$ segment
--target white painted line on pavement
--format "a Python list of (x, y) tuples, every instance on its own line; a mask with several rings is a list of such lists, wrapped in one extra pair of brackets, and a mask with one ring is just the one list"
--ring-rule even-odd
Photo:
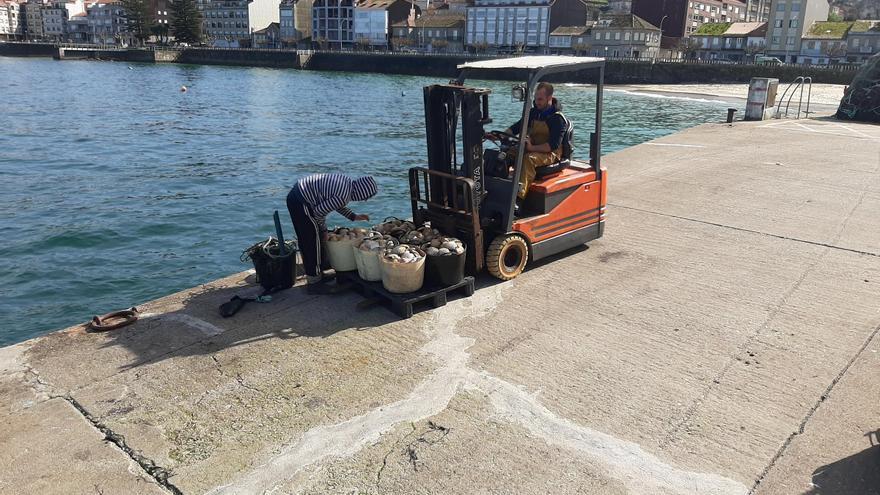
[(697, 148), (706, 148), (706, 146), (702, 145), (679, 144), (671, 143), (659, 143), (649, 142), (643, 144), (654, 146), (674, 147)]

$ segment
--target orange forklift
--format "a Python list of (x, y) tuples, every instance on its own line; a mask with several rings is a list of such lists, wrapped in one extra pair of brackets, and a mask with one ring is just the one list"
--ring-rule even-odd
[[(606, 171), (601, 165), (601, 128), (605, 61), (601, 58), (557, 56), (526, 56), (514, 58), (471, 62), (460, 65), (458, 78), (446, 85), (432, 85), (424, 88), (425, 118), (427, 135), (428, 167), (410, 168), (409, 177), (413, 219), (417, 226), (428, 220), (432, 226), (462, 239), (468, 246), (466, 268), (470, 275), (486, 270), (498, 279), (509, 280), (519, 275), (528, 263), (565, 251), (603, 236), (607, 185)], [(464, 86), (465, 77), (523, 80), (516, 76), (526, 75), (526, 82), (513, 86), (512, 97), (523, 103), (522, 118), (526, 129), (536, 87), (545, 77), (572, 72), (589, 75), (597, 83), (594, 128), (589, 137), (589, 162), (572, 159), (570, 146), (563, 146), (563, 156), (558, 163), (538, 168), (538, 174), (517, 214), (515, 204), (525, 151), (525, 141), (499, 131), (491, 131), (502, 138), (497, 149), (484, 149), (485, 126), (491, 123), (488, 101), (490, 90)], [(571, 143), (574, 130), (569, 120), (563, 142)], [(518, 149), (512, 168), (504, 157), (514, 148)]]

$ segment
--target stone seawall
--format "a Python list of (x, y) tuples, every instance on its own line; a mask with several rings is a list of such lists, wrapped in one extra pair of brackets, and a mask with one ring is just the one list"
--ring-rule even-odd
[[(630, 61), (608, 60), (606, 67), (605, 82), (611, 84), (657, 84), (747, 82), (753, 77), (773, 77), (787, 82), (801, 76), (813, 77), (813, 83), (850, 84), (856, 70), (839, 70), (800, 66), (770, 66), (673, 62)], [(381, 55), (350, 53), (338, 53), (316, 52), (310, 58), (303, 68), (313, 70), (328, 70), (415, 75), (438, 77), (455, 77), (457, 65), (475, 58), (461, 56)], [(590, 73), (575, 73), (553, 80), (577, 83), (593, 83)], [(517, 79), (512, 73), (495, 76), (504, 79)]]
[(33, 57), (53, 57), (55, 50), (55, 45), (50, 43), (15, 43), (5, 42), (0, 44), (0, 56)]
[[(466, 61), (490, 57), (477, 57), (462, 55), (381, 54), (341, 52), (299, 52), (292, 50), (232, 49), (187, 48), (181, 49), (138, 49), (64, 48), (49, 44), (25, 43), (0, 43), (0, 55), (17, 56), (54, 56), (61, 59), (84, 58), (141, 62), (252, 66), (395, 74), (450, 78), (456, 75), (456, 66)], [(774, 77), (788, 82), (799, 76), (811, 76), (814, 83), (849, 84), (856, 73), (855, 69), (833, 69), (803, 66), (769, 66), (722, 64), (609, 60), (606, 69), (606, 82), (612, 84), (657, 84), (747, 82), (753, 77)], [(575, 73), (555, 80), (579, 83), (592, 83), (591, 75)], [(517, 79), (514, 74), (496, 74), (501, 79)]]

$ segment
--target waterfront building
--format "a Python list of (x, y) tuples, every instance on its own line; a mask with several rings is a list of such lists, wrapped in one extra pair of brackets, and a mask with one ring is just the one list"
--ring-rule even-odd
[(25, 20), (24, 25), (24, 38), (30, 40), (42, 40), (45, 36), (43, 16), (44, 5), (42, 1), (32, 0), (21, 4), (22, 14)]
[(358, 45), (384, 48), (388, 48), (392, 24), (404, 21), (415, 21), (416, 16), (421, 13), (421, 9), (414, 4), (406, 0), (362, 0), (354, 6), (354, 40)]
[(80, 12), (72, 15), (67, 21), (65, 27), (65, 39), (70, 42), (75, 43), (91, 43), (92, 41), (91, 33), (88, 16), (86, 12)]
[(300, 41), (304, 39), (310, 38), (312, 29), (312, 14), (313, 0), (283, 0), (279, 6), (280, 31), (281, 41), (283, 46), (295, 46)]
[(812, 24), (807, 32), (801, 39), (801, 47), (797, 62), (802, 64), (813, 65), (822, 65), (842, 63), (846, 61), (847, 49), (847, 37), (854, 22), (838, 22), (820, 21)]
[(741, 61), (753, 60), (756, 54), (763, 52), (767, 28), (767, 22), (739, 22), (731, 23), (704, 24), (690, 36), (700, 44), (697, 53), (697, 57), (704, 60), (718, 60)]
[(585, 39), (589, 39), (588, 35), (592, 27), (592, 23), (588, 23), (591, 25), (577, 26), (560, 26), (554, 29), (549, 35), (549, 39), (548, 46), (551, 53), (556, 54), (564, 54), (573, 53), (579, 55), (591, 53), (592, 45), (583, 43)]
[(801, 50), (801, 40), (815, 22), (826, 21), (830, 10), (828, 0), (775, 0), (771, 10), (767, 33), (765, 55), (774, 56), (785, 62), (797, 63)]
[(703, 24), (710, 23), (744, 22), (746, 18), (747, 5), (745, 0), (632, 0), (632, 13), (659, 27), (662, 32), (662, 47), (669, 49), (677, 47), (683, 38), (689, 36)]
[(861, 63), (880, 51), (880, 20), (862, 20), (855, 21), (849, 31), (847, 39), (847, 62), (852, 63)]
[(577, 40), (583, 45), (592, 45), (591, 54), (595, 56), (635, 58), (655, 58), (659, 55), (660, 41), (660, 29), (647, 21), (633, 14), (603, 15), (593, 26), (588, 38), (584, 38)]
[(267, 48), (271, 49), (280, 48), (281, 44), (280, 39), (280, 23), (274, 22), (269, 24), (266, 28), (254, 31), (253, 36), (253, 43), (255, 48)]
[(166, 31), (169, 29), (169, 23), (170, 19), (169, 10), (168, 11), (171, 0), (149, 0), (150, 10), (155, 25)]
[(22, 39), (24, 32), (24, 23), (25, 21), (20, 4), (14, 1), (4, 0), (0, 0), (0, 38), (9, 40)]
[(235, 48), (253, 46), (252, 36), (255, 31), (266, 28), (273, 22), (279, 22), (279, 12), (280, 0), (201, 0), (201, 7), (203, 19), (203, 32), (207, 42), (213, 46)]
[[(508, 50), (543, 51), (548, 44), (548, 37), (550, 30), (550, 0), (475, 0), (474, 6), (466, 8), (466, 44), (480, 51), (490, 48), (504, 48)], [(585, 18), (574, 20), (585, 22)]]
[(87, 4), (86, 8), (89, 31), (89, 41), (98, 44), (130, 44), (131, 37), (128, 28), (127, 18), (124, 8), (119, 0), (94, 0)]
[(314, 0), (312, 12), (312, 41), (315, 46), (322, 49), (350, 47), (354, 41), (354, 28), (353, 23), (354, 5), (353, 0)]
[(430, 12), (422, 15), (413, 22), (405, 21), (398, 22), (393, 25), (392, 46), (396, 49), (406, 49), (410, 47), (417, 47), (425, 51), (436, 51), (459, 52), (464, 50), (466, 12), (444, 9)]
[(83, 0), (65, 1), (60, 1), (56, 0), (44, 5), (42, 12), (44, 32), (45, 37), (54, 41), (65, 41), (70, 40), (69, 33), (68, 22), (74, 15), (81, 14), (85, 14), (85, 4)]
[(0, 0), (0, 39), (8, 39), (10, 30), (9, 17), (9, 13), (6, 0)]
[(772, 3), (772, 0), (747, 0), (746, 15), (745, 22), (766, 22), (769, 20)]

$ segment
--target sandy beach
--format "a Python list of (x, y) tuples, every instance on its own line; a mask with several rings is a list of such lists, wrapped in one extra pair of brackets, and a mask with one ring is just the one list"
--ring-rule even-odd
[[(732, 100), (743, 100), (747, 98), (748, 90), (748, 84), (740, 83), (730, 84), (677, 84), (673, 85), (655, 84), (648, 84), (617, 86), (609, 87), (609, 90), (621, 90), (625, 91), (661, 94), (667, 93), (700, 97), (714, 97), (725, 101)], [(811, 98), (812, 104), (834, 106), (838, 105), (843, 95), (845, 85), (825, 84), (813, 84)], [(785, 89), (788, 83), (780, 83), (780, 95)]]

